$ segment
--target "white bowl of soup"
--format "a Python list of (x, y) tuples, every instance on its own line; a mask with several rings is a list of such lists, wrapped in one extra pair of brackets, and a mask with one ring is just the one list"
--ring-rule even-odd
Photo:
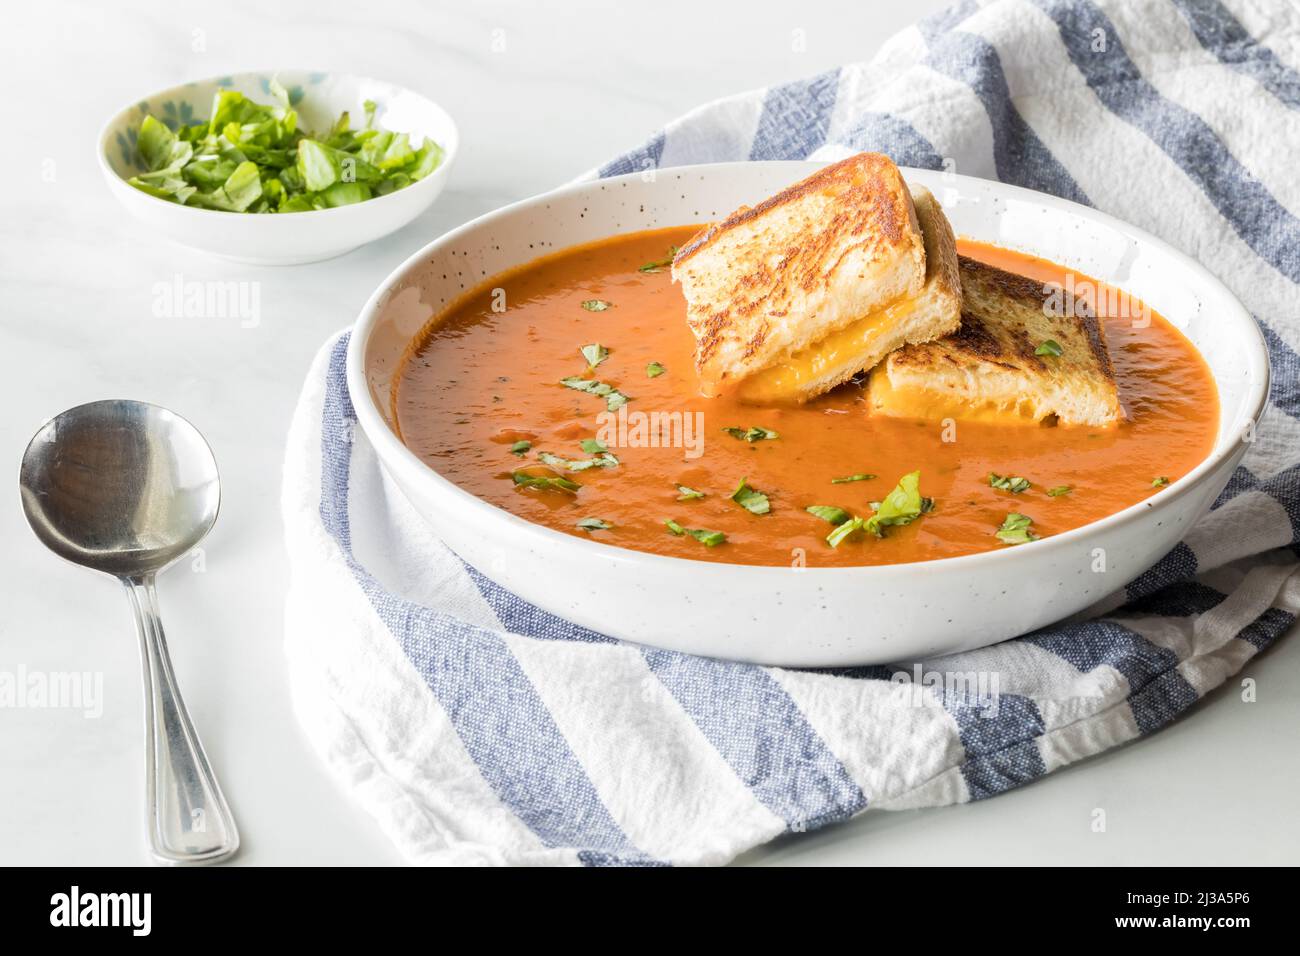
[[(348, 385), (361, 427), (392, 479), (453, 551), (496, 582), (547, 611), (617, 639), (715, 657), (787, 666), (836, 666), (912, 660), (992, 644), (1075, 614), (1122, 588), (1170, 551), (1218, 496), (1247, 448), (1265, 406), (1269, 377), (1266, 346), (1251, 315), (1205, 268), (1140, 229), (1083, 206), (1000, 183), (915, 169), (902, 172), (937, 195), (957, 234), (960, 254), (1089, 296), (1104, 319), (1127, 421), (1110, 429), (961, 422), (871, 416), (857, 380), (801, 406), (765, 407), (699, 395), (684, 301), (665, 262), (700, 225), (761, 199), (819, 168), (815, 163), (760, 162), (695, 166), (579, 184), (493, 212), (435, 240), (397, 268), (365, 305), (349, 343)], [(830, 544), (827, 523), (806, 508), (826, 505), (866, 514), (905, 474), (916, 472), (933, 509), (906, 526)], [(1012, 546), (996, 534), (1009, 511), (1031, 516), (1037, 540)], [(765, 514), (744, 508), (741, 481), (770, 500)], [(993, 485), (990, 474), (1026, 478), (1020, 492)]]

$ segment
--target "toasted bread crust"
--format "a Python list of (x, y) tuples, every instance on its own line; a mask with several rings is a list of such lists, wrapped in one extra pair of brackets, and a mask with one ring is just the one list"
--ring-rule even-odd
[[(1038, 419), (1054, 416), (1065, 424), (1107, 425), (1124, 418), (1118, 397), (1114, 367), (1107, 348), (1104, 325), (1091, 307), (1063, 290), (960, 256), (963, 303), (960, 328), (948, 337), (894, 351), (872, 376), (884, 376), (890, 389), (928, 390), (960, 403), (1015, 408)], [(1061, 357), (1036, 354), (1039, 347), (1049, 338), (1063, 347)], [(883, 403), (873, 401), (874, 410), (895, 413)]]
[[(678, 267), (702, 248), (726, 232), (739, 227), (780, 206), (800, 199), (811, 193), (841, 185), (856, 188), (861, 192), (882, 195), (896, 189), (895, 182), (902, 183), (897, 168), (886, 155), (874, 153), (861, 153), (829, 165), (801, 181), (764, 200), (754, 207), (741, 206), (726, 218), (701, 230), (679, 249), (674, 258), (673, 267)], [(895, 218), (881, 216), (878, 223), (892, 243), (900, 240), (902, 233)]]
[[(1115, 381), (1115, 372), (1106, 342), (1104, 327), (1090, 306), (1062, 290), (1055, 292), (1037, 281), (996, 268), (967, 257), (957, 257), (962, 284), (972, 288), (972, 295), (987, 299), (995, 298), (1027, 308), (1048, 316), (1052, 296), (1059, 295), (1065, 315), (1051, 320), (1060, 323), (1056, 326), (1083, 335), (1096, 365), (1095, 372), (1113, 385)], [(1027, 365), (1043, 369), (1048, 367), (1046, 358), (1035, 353), (1040, 342), (1032, 341), (1027, 328), (1004, 327), (1000, 337), (993, 332), (993, 327), (979, 312), (963, 309), (960, 328), (941, 342), (951, 361), (955, 355), (965, 354), (971, 357), (1012, 368)], [(925, 364), (931, 358), (924, 346), (919, 346), (893, 358), (901, 366)]]
[(925, 246), (910, 193), (893, 163), (884, 155), (866, 153), (835, 163), (751, 208), (744, 207), (693, 237), (674, 257), (673, 278), (681, 283), (688, 302), (688, 321), (696, 338), (696, 364), (706, 393), (711, 393), (725, 379), (738, 381), (894, 300), (919, 293), (925, 280)]

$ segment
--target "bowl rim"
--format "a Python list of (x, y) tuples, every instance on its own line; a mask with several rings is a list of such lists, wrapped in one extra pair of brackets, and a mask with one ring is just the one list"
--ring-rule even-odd
[(135, 108), (142, 102), (188, 87), (251, 75), (271, 75), (298, 73), (345, 77), (387, 85), (424, 100), (446, 123), (451, 135), (447, 143), (435, 141), (444, 151), (443, 160), (431, 174), (403, 189), (354, 204), (307, 212), (313, 214), (355, 215), (358, 207), (375, 208), (374, 204), (390, 200), (405, 201), (421, 194), (422, 188), (435, 182), (437, 174), (449, 171), (459, 150), (459, 128), (450, 113), (435, 100), (416, 89), (367, 75), (335, 70), (314, 70), (295, 67), (270, 70), (246, 69), (187, 81), (157, 90), (143, 97), (138, 97), (111, 113), (102, 123), (97, 140), (97, 158), (99, 166), (110, 183), (124, 187), (133, 195), (182, 211), (182, 215), (218, 217), (223, 221), (276, 221), (282, 218), (294, 222), (300, 214), (233, 216), (230, 212), (180, 204), (151, 195), (133, 187), (109, 164), (110, 134), (119, 117)]
[[(399, 264), (367, 299), (350, 331), (345, 370), (346, 385), (357, 420), (385, 470), (395, 465), (421, 476), (442, 497), (450, 496), (460, 507), (485, 520), (503, 520), (532, 544), (547, 548), (572, 547), (591, 560), (612, 560), (647, 568), (685, 568), (694, 573), (724, 576), (741, 572), (776, 578), (794, 573), (828, 579), (868, 574), (876, 578), (888, 578), (925, 569), (963, 569), (1001, 562), (1010, 567), (1027, 553), (1046, 557), (1046, 552), (1075, 545), (1082, 539), (1134, 521), (1147, 512), (1164, 511), (1199, 488), (1244, 443), (1246, 433), (1257, 427), (1267, 407), (1272, 373), (1266, 341), (1256, 319), (1231, 290), (1199, 262), (1153, 234), (1093, 208), (1041, 192), (996, 181), (909, 167), (898, 167), (905, 179), (945, 175), (945, 182), (972, 183), (983, 189), (993, 188), (1006, 197), (1059, 209), (1110, 227), (1138, 242), (1167, 254), (1202, 281), (1216, 287), (1234, 307), (1226, 316), (1239, 323), (1254, 383), (1241, 401), (1246, 421), (1216, 435), (1214, 448), (1191, 470), (1147, 498), (1087, 524), (1024, 545), (935, 559), (885, 564), (825, 567), (745, 564), (661, 555), (574, 536), (524, 519), (465, 490), (433, 469), (391, 431), (377, 407), (365, 376), (365, 348), (390, 294), (440, 247), (451, 244), (468, 233), (527, 208), (594, 188), (642, 178), (640, 171), (604, 179), (584, 179), (495, 209), (433, 239)], [(713, 163), (660, 169), (659, 175), (690, 171), (753, 168), (757, 163), (811, 172), (829, 162), (784, 160)]]

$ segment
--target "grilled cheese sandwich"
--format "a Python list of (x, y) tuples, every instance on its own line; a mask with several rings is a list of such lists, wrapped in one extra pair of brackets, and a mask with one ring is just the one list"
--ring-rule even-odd
[(945, 418), (994, 422), (1028, 422), (1105, 427), (1124, 419), (1103, 323), (1085, 302), (1057, 288), (963, 257), (958, 260), (963, 297), (960, 329), (945, 338), (900, 348), (873, 370), (869, 382), (868, 402), (873, 414), (936, 420)]
[(921, 186), (910, 192), (894, 164), (884, 155), (866, 153), (835, 163), (752, 208), (743, 208), (693, 237), (673, 259), (673, 279), (681, 282), (688, 305), (688, 322), (696, 338), (696, 364), (706, 396), (734, 386), (743, 400), (759, 403), (803, 402), (840, 384), (906, 343), (925, 341), (954, 331), (959, 324), (960, 298), (953, 233), (936, 200)]
[(777, 403), (795, 398), (802, 400), (829, 390), (872, 367), (887, 354), (909, 342), (921, 342), (956, 329), (960, 313), (960, 293), (954, 235), (935, 198), (923, 187), (915, 186), (911, 190), (926, 249), (926, 277), (919, 293), (908, 295), (849, 324), (740, 383), (738, 393), (743, 400), (757, 404)]

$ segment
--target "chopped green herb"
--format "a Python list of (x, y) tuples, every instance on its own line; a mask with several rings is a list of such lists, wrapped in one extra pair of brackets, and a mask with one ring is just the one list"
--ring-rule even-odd
[(840, 484), (872, 480), (878, 477), (874, 474), (862, 473), (852, 475), (832, 478), (831, 484)]
[(1035, 354), (1041, 356), (1047, 356), (1060, 357), (1063, 353), (1061, 345), (1054, 340), (1048, 339), (1039, 345), (1035, 350)]
[(989, 473), (988, 480), (990, 486), (995, 489), (1007, 491), (1014, 494), (1019, 494), (1031, 487), (1031, 481), (1022, 477), (1015, 477), (1003, 476), (996, 473)]
[(1169, 484), (1169, 478), (1164, 476), (1160, 476), (1152, 479), (1151, 486), (1154, 488), (1158, 488), (1163, 487)]
[(695, 490), (684, 485), (679, 484), (675, 486), (679, 492), (678, 501), (682, 501), (705, 498), (705, 493)]
[(1073, 490), (1072, 486), (1065, 485), (1049, 488), (1046, 493), (1052, 497), (1057, 497), (1069, 494)]
[(749, 486), (746, 478), (742, 478), (741, 482), (730, 497), (734, 501), (752, 513), (758, 515), (764, 515), (770, 513), (770, 502), (767, 495)]
[(813, 505), (805, 508), (807, 512), (835, 525), (839, 525), (849, 520), (852, 516), (845, 510), (835, 506)]
[(609, 350), (600, 344), (596, 343), (582, 346), (579, 351), (588, 364), (589, 368), (594, 368), (603, 362), (609, 356)]
[(593, 455), (606, 452), (608, 451), (607, 446), (600, 440), (593, 438), (589, 438), (583, 440), (580, 444), (581, 450), (586, 453)]
[(648, 364), (647, 363), (646, 370), (647, 377), (654, 378), (664, 374), (666, 368), (660, 363), (656, 361)]
[(569, 460), (548, 452), (540, 452), (538, 458), (545, 464), (553, 468), (571, 471), (582, 471), (594, 468), (610, 468), (618, 466), (620, 462), (617, 457), (607, 452), (603, 452), (591, 459), (585, 460)]
[(612, 525), (599, 518), (589, 517), (579, 520), (576, 524), (577, 528), (588, 531), (603, 530), (608, 530), (612, 528)]
[(605, 383), (592, 379), (584, 379), (578, 376), (570, 376), (560, 380), (560, 384), (572, 389), (605, 398), (607, 403), (607, 410), (615, 411), (632, 399)]
[(665, 268), (671, 265), (677, 252), (677, 246), (670, 246), (667, 257), (661, 260), (646, 263), (639, 267), (639, 271), (643, 273), (656, 273), (660, 272)]
[(572, 493), (577, 491), (581, 487), (578, 483), (566, 478), (558, 476), (536, 476), (516, 471), (511, 474), (512, 479), (517, 486), (547, 490), (560, 490)]
[(737, 427), (726, 427), (721, 430), (737, 439), (752, 443), (762, 440), (772, 440), (780, 437), (776, 431), (757, 426), (745, 429)]
[(521, 457), (525, 455), (532, 447), (531, 441), (527, 440), (518, 440), (513, 443), (510, 448), (511, 453)]
[(996, 533), (996, 537), (1004, 543), (1014, 545), (1038, 540), (1038, 535), (1029, 529), (1033, 522), (1028, 516), (1013, 511), (1007, 515), (1001, 527)]
[(612, 303), (605, 300), (597, 299), (591, 299), (582, 301), (581, 307), (587, 311), (596, 312), (601, 312), (609, 309), (613, 307)]
[(402, 189), (429, 175), (443, 162), (444, 150), (430, 138), (413, 147), (408, 134), (382, 130), (374, 124), (375, 104), (367, 101), (365, 128), (352, 131), (346, 111), (326, 131), (310, 132), (299, 128), (296, 105), (302, 94), (298, 87), (290, 93), (274, 78), (266, 85), (274, 103), (257, 104), (235, 90), (225, 89), (215, 95), (210, 119), (185, 125), (145, 114), (135, 139), (139, 171), (128, 184), (154, 197), (198, 208), (240, 213), (286, 213), (310, 211), (357, 203)]
[(826, 538), (827, 543), (833, 548), (854, 533), (864, 527), (864, 519), (857, 517), (852, 517), (838, 525)]
[(667, 520), (665, 524), (669, 532), (677, 536), (689, 535), (710, 548), (726, 541), (725, 533), (706, 529), (693, 529), (685, 528), (673, 520)]
[(914, 471), (902, 477), (896, 486), (884, 500), (874, 505), (875, 513), (865, 520), (863, 528), (879, 537), (884, 537), (883, 527), (905, 525), (933, 509), (933, 500), (920, 495), (919, 488), (920, 471)]

